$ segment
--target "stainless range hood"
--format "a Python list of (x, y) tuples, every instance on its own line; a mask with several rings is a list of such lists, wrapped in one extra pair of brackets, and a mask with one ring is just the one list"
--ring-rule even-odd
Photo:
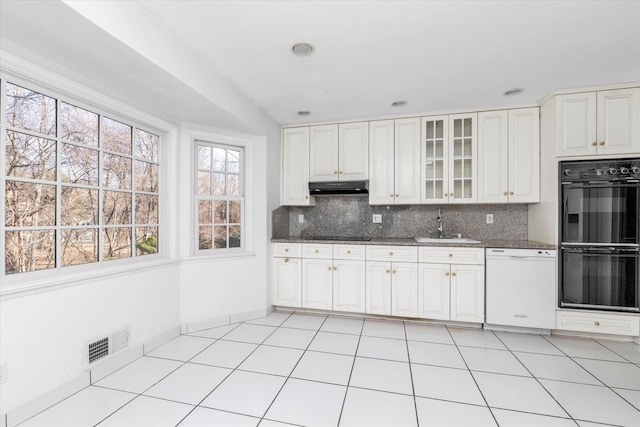
[(317, 197), (326, 196), (345, 196), (368, 195), (368, 181), (332, 181), (330, 182), (310, 182), (309, 187), (310, 195)]

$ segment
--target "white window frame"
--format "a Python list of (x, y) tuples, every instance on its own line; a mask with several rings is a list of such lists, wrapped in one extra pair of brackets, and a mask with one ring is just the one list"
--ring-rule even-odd
[[(248, 137), (224, 134), (205, 130), (197, 130), (191, 129), (186, 132), (190, 148), (189, 153), (190, 159), (189, 163), (190, 203), (191, 208), (190, 223), (190, 236), (189, 240), (190, 254), (202, 259), (217, 258), (231, 258), (251, 256), (255, 256), (254, 250), (253, 185), (252, 169), (253, 163), (253, 140)], [(244, 153), (244, 162), (241, 162), (241, 177), (244, 199), (241, 221), (241, 247), (235, 248), (213, 249), (199, 249), (198, 226), (198, 208), (197, 185), (197, 175), (198, 167), (196, 157), (197, 146), (199, 142), (231, 148), (240, 148)]]
[[(103, 261), (64, 267), (58, 266), (49, 269), (5, 275), (4, 255), (0, 261), (0, 295), (2, 299), (39, 292), (45, 290), (83, 284), (92, 279), (155, 268), (160, 265), (165, 266), (179, 260), (168, 261), (167, 257), (174, 252), (170, 248), (175, 226), (168, 222), (169, 215), (168, 210), (171, 205), (173, 197), (168, 184), (172, 181), (170, 176), (176, 172), (167, 160), (177, 144), (177, 129), (174, 125), (82, 85), (82, 84), (47, 70), (3, 50), (0, 65), (0, 77), (3, 87), (7, 81), (56, 99), (127, 124), (159, 136), (160, 140), (158, 149), (159, 181), (158, 233), (159, 247), (158, 253), (115, 260)], [(0, 99), (0, 133), (4, 139), (6, 132), (6, 101), (3, 95)], [(4, 193), (5, 179), (5, 163), (0, 164), (0, 176), (1, 184), (0, 211), (4, 217), (5, 207)], [(4, 219), (0, 225), (0, 246), (4, 254), (5, 242)], [(133, 217), (131, 227), (135, 228)]]

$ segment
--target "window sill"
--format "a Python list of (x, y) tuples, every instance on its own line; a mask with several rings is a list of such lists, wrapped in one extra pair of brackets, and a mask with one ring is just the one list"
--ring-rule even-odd
[(190, 257), (185, 257), (181, 261), (187, 264), (193, 263), (197, 263), (213, 261), (234, 259), (253, 258), (256, 256), (256, 252), (233, 252), (235, 253), (211, 254), (195, 254)]
[(47, 291), (79, 285), (95, 279), (113, 278), (124, 275), (168, 266), (178, 264), (180, 260), (154, 256), (154, 258), (124, 265), (110, 266), (100, 265), (95, 268), (88, 270), (66, 273), (56, 269), (41, 275), (36, 278), (32, 277), (20, 277), (20, 275), (4, 276), (2, 279), (3, 283), (0, 287), (0, 301), (21, 297)]

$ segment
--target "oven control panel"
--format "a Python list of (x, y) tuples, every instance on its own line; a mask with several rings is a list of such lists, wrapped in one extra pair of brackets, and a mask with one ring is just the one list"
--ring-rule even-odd
[(603, 180), (610, 181), (629, 181), (640, 180), (640, 158), (630, 159), (591, 161), (560, 162), (560, 173), (561, 181)]

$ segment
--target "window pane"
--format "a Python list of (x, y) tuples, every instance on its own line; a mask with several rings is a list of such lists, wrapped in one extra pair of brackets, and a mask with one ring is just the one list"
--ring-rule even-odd
[(131, 159), (120, 156), (108, 154), (104, 154), (103, 159), (103, 185), (107, 187), (122, 189), (131, 189)]
[(211, 174), (207, 172), (198, 172), (198, 194), (204, 194), (209, 195), (211, 191)]
[(135, 161), (135, 168), (136, 190), (141, 191), (154, 192), (158, 192), (158, 166), (154, 164), (140, 161)]
[(212, 224), (212, 201), (208, 200), (200, 200), (198, 204), (198, 224)]
[(198, 146), (198, 156), (197, 161), (198, 165), (198, 169), (211, 170), (211, 148), (206, 146)]
[(199, 226), (199, 249), (212, 249), (212, 226)]
[(11, 181), (7, 180), (5, 184), (5, 225), (9, 227), (42, 226), (55, 226), (55, 216), (56, 212), (55, 207), (55, 186)]
[(61, 192), (61, 221), (62, 225), (94, 225), (98, 223), (98, 190), (85, 189), (79, 188), (67, 187), (63, 186)]
[(7, 125), (53, 136), (56, 134), (56, 100), (34, 91), (9, 83), (7, 83), (7, 100), (6, 113)]
[(135, 135), (135, 139), (134, 152), (135, 156), (142, 158), (149, 161), (157, 162), (158, 158), (158, 153), (159, 137), (151, 133), (137, 129), (136, 128)]
[(230, 201), (229, 204), (229, 223), (234, 223), (238, 224), (241, 223), (241, 202), (239, 201)]
[(235, 196), (240, 195), (239, 182), (239, 176), (230, 174), (228, 175), (227, 176), (227, 195), (231, 196)]
[(68, 144), (62, 144), (61, 159), (61, 181), (66, 182), (80, 184), (98, 186), (98, 151)]
[(131, 154), (131, 136), (132, 130), (131, 126), (126, 125), (117, 121), (104, 117), (103, 120), (103, 148), (108, 150), (127, 154)]
[(229, 246), (230, 248), (234, 248), (241, 247), (241, 239), (240, 226), (230, 226), (229, 229)]
[(55, 267), (55, 231), (51, 230), (44, 230), (40, 231), (8, 231), (5, 235), (5, 270), (6, 274), (11, 274), (46, 269)]
[(103, 243), (102, 247), (103, 253), (103, 260), (107, 261), (108, 260), (119, 259), (131, 257), (131, 228), (108, 228), (104, 230), (103, 237)]
[(218, 171), (225, 171), (225, 149), (217, 148), (213, 148), (213, 170)]
[(136, 207), (135, 220), (136, 224), (158, 224), (158, 196), (149, 195), (141, 194), (136, 194)]
[(110, 225), (131, 224), (131, 205), (132, 201), (130, 193), (109, 191), (105, 191), (103, 201), (103, 223), (106, 225)]
[(213, 185), (212, 194), (215, 195), (225, 195), (225, 174), (223, 173), (214, 173), (213, 176)]
[(140, 256), (141, 255), (153, 254), (158, 252), (158, 247), (157, 243), (158, 237), (158, 227), (137, 227), (136, 230), (136, 240), (135, 244), (136, 248), (136, 255)]
[(214, 246), (215, 249), (227, 248), (227, 227), (225, 226), (215, 226), (214, 229), (214, 235), (215, 239)]
[(227, 171), (231, 173), (239, 173), (239, 168), (240, 154), (238, 151), (232, 150), (228, 150), (227, 153)]
[(61, 231), (61, 254), (62, 266), (67, 266), (91, 263), (98, 261), (98, 246), (97, 229), (65, 229)]
[(227, 222), (227, 202), (225, 201), (215, 201), (214, 212), (214, 222), (217, 224), (226, 224)]
[(56, 142), (52, 140), (30, 136), (25, 134), (15, 132), (7, 131), (6, 146), (6, 176), (13, 176), (34, 179), (54, 181), (56, 177)]
[(61, 121), (60, 125), (61, 129), (61, 137), (70, 141), (86, 145), (98, 146), (98, 125), (99, 121), (98, 114), (93, 113), (84, 109), (62, 102), (61, 103)]

